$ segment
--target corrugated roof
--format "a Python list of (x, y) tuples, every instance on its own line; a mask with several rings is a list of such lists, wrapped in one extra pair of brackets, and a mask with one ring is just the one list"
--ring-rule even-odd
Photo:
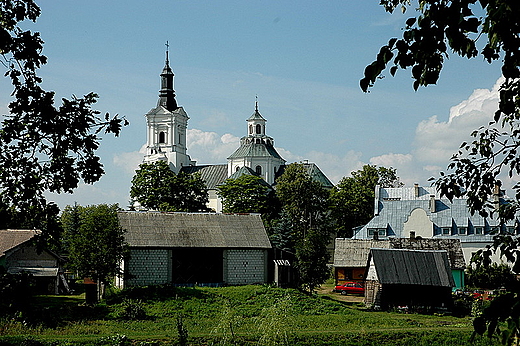
[(371, 260), (375, 267), (379, 282), (383, 284), (420, 285), (429, 286), (455, 287), (455, 285), (449, 264), (446, 251), (435, 251), (431, 250), (427, 251), (419, 250), (391, 249), (372, 249), (370, 253)]
[(37, 235), (41, 232), (37, 230), (17, 230), (9, 229), (7, 230), (0, 230), (0, 257), (2, 257), (5, 253), (7, 251), (31, 239)]
[(211, 190), (216, 189), (218, 185), (222, 184), (227, 178), (227, 165), (223, 164), (218, 165), (212, 165), (190, 166), (184, 166), (181, 168), (181, 172), (191, 174), (196, 172), (200, 173), (202, 178), (206, 184), (207, 188)]
[(185, 247), (240, 248), (272, 248), (262, 221), (260, 215), (256, 214), (243, 215), (233, 214), (176, 213), (138, 212), (119, 212), (118, 215), (122, 228), (126, 230), (125, 239), (130, 246), (141, 247)]
[(335, 238), (334, 263), (334, 267), (365, 267), (368, 259), (371, 248), (384, 248), (399, 249), (422, 250), (446, 250), (448, 253), (449, 264), (452, 269), (464, 269), (466, 264), (464, 258), (460, 241), (459, 239), (426, 239), (394, 238), (387, 240), (367, 240), (343, 238)]

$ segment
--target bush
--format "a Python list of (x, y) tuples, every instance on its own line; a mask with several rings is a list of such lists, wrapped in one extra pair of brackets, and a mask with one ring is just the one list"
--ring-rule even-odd
[(145, 303), (139, 299), (135, 300), (131, 299), (124, 299), (121, 304), (121, 308), (117, 315), (118, 318), (128, 320), (143, 320), (147, 318), (147, 315), (145, 307)]

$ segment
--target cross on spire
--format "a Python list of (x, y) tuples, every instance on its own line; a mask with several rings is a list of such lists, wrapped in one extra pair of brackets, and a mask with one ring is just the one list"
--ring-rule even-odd
[(167, 40), (165, 45), (166, 47), (166, 63), (169, 64), (169, 41)]

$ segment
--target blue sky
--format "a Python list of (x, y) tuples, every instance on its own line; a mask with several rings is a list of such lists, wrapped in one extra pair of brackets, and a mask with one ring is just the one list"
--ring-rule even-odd
[[(308, 160), (314, 162), (335, 182), (368, 163), (395, 167), (405, 184), (428, 184), (427, 180), (446, 167), (450, 156), (473, 129), (488, 122), (496, 106), (496, 91), (492, 90), (500, 76), (500, 64), (487, 65), (481, 57), (468, 61), (450, 55), (438, 85), (413, 91), (409, 71), (399, 71), (395, 78), (389, 77), (380, 80), (369, 94), (364, 94), (358, 86), (364, 67), (373, 61), (380, 47), (392, 37), (399, 37), (404, 22), (412, 13), (387, 14), (377, 0), (315, 2), (311, 1), (63, 1), (42, 0), (38, 2), (42, 10), (38, 23), (24, 26), (41, 33), (49, 63), (40, 70), (46, 89), (55, 91), (58, 98), (85, 94), (93, 90), (100, 95), (96, 109), (125, 116), (131, 122), (118, 139), (104, 137), (100, 152), (107, 174), (95, 185), (83, 185), (72, 195), (51, 196), (61, 207), (76, 202), (80, 204), (117, 203), (126, 207), (133, 172), (142, 159), (141, 148), (146, 140), (144, 114), (156, 105), (159, 87), (159, 74), (164, 66), (165, 42), (169, 40), (171, 66), (174, 70), (177, 101), (189, 114), (188, 153), (201, 164), (224, 163), (237, 146), (239, 138), (246, 133), (246, 119), (253, 113), (256, 94), (261, 114), (267, 119), (267, 134), (273, 137), (281, 155), (289, 162)], [(9, 80), (4, 78), (0, 87), (1, 95), (8, 95), (12, 89)], [(1, 97), (0, 112), (6, 114), (9, 97)]]

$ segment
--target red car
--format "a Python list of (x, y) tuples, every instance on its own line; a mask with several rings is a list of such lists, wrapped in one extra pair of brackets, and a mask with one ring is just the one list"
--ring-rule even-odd
[(345, 282), (344, 284), (336, 286), (333, 292), (338, 292), (342, 294), (342, 295), (351, 294), (364, 294), (364, 287), (362, 282), (357, 282), (351, 281), (353, 282)]

